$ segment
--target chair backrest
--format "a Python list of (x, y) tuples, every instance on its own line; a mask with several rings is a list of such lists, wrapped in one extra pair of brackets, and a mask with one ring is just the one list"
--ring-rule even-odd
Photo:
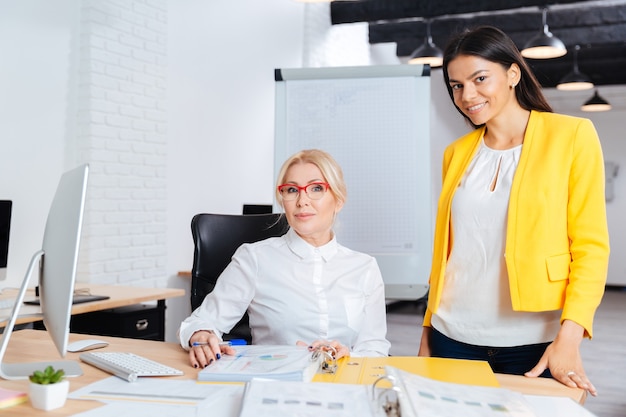
[[(238, 247), (244, 243), (251, 243), (271, 237), (282, 236), (288, 229), (288, 224), (283, 214), (234, 215), (203, 213), (194, 216), (191, 222), (191, 226), (194, 243), (194, 257), (192, 271), (191, 294), (190, 300), (192, 310), (196, 309), (202, 302), (207, 294), (212, 291), (221, 273), (231, 261), (232, 256)], [(224, 335), (224, 340), (239, 338), (246, 339), (250, 344), (251, 338), (247, 313), (228, 335)]]

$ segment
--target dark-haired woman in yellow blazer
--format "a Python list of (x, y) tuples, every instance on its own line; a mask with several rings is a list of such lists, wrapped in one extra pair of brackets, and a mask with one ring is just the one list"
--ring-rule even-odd
[(449, 44), (444, 55), (444, 77), (451, 97), (458, 110), (476, 129), (453, 143), (445, 151), (443, 165), (443, 185), (438, 207), (428, 303), (419, 355), (487, 360), (496, 372), (552, 377), (569, 386), (583, 388), (596, 396), (596, 389), (586, 376), (578, 346), (584, 337), (592, 338), (593, 317), (603, 295), (608, 264), (609, 242), (605, 209), (603, 156), (597, 133), (589, 120), (552, 113), (537, 81), (513, 42), (501, 30), (491, 27), (480, 27), (459, 34)]

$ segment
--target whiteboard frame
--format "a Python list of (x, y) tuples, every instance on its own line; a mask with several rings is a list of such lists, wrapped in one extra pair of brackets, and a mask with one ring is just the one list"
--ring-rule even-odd
[[(420, 151), (415, 157), (415, 163), (418, 164), (420, 175), (414, 180), (418, 182), (419, 198), (423, 203), (416, 207), (415, 213), (421, 225), (418, 229), (428, 231), (417, 236), (417, 250), (411, 254), (399, 254), (366, 252), (376, 258), (385, 282), (385, 294), (387, 299), (406, 300), (418, 300), (427, 294), (432, 255), (433, 223), (433, 197), (431, 175), (431, 153), (430, 114), (424, 114), (420, 119), (419, 131), (424, 134), (419, 143)], [(430, 67), (426, 65), (385, 65), (379, 66), (280, 69), (275, 70), (275, 127), (274, 172), (276, 177), (282, 164), (292, 153), (288, 151), (287, 122), (289, 116), (287, 102), (287, 90), (289, 81), (323, 80), (335, 80), (359, 78), (416, 77), (426, 77), (427, 82), (422, 83), (411, 92), (401, 92), (408, 94), (413, 94), (420, 100), (426, 100), (426, 107), (430, 113)], [(390, 279), (390, 277), (402, 277), (399, 281)], [(274, 202), (275, 211), (279, 209), (278, 203)]]

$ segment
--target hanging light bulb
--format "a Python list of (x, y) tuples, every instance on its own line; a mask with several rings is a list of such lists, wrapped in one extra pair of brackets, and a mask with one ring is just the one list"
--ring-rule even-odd
[(578, 52), (580, 49), (580, 45), (576, 45), (573, 54), (573, 70), (565, 75), (560, 81), (556, 88), (560, 90), (570, 91), (590, 89), (594, 87), (592, 80), (586, 75), (580, 72), (578, 66)]
[(426, 19), (426, 36), (423, 44), (416, 49), (411, 55), (408, 62), (410, 64), (429, 64), (431, 68), (443, 66), (443, 51), (433, 43), (431, 33), (431, 23), (430, 19)]
[(598, 90), (596, 89), (593, 96), (582, 105), (581, 108), (582, 111), (591, 112), (598, 112), (611, 110), (612, 106), (609, 102), (599, 95)]
[(542, 12), (543, 32), (528, 41), (521, 52), (522, 55), (527, 58), (540, 59), (556, 58), (564, 55), (568, 52), (562, 41), (551, 33), (546, 22), (547, 16), (547, 8), (543, 8)]

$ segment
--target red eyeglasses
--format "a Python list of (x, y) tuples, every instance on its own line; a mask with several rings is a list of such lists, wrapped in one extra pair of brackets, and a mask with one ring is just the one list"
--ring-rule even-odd
[(318, 200), (322, 198), (327, 190), (330, 188), (329, 184), (325, 182), (314, 182), (303, 186), (299, 186), (295, 184), (282, 184), (277, 187), (279, 193), (284, 201), (292, 201), (297, 199), (300, 194), (300, 191), (304, 191), (309, 198), (313, 200)]

